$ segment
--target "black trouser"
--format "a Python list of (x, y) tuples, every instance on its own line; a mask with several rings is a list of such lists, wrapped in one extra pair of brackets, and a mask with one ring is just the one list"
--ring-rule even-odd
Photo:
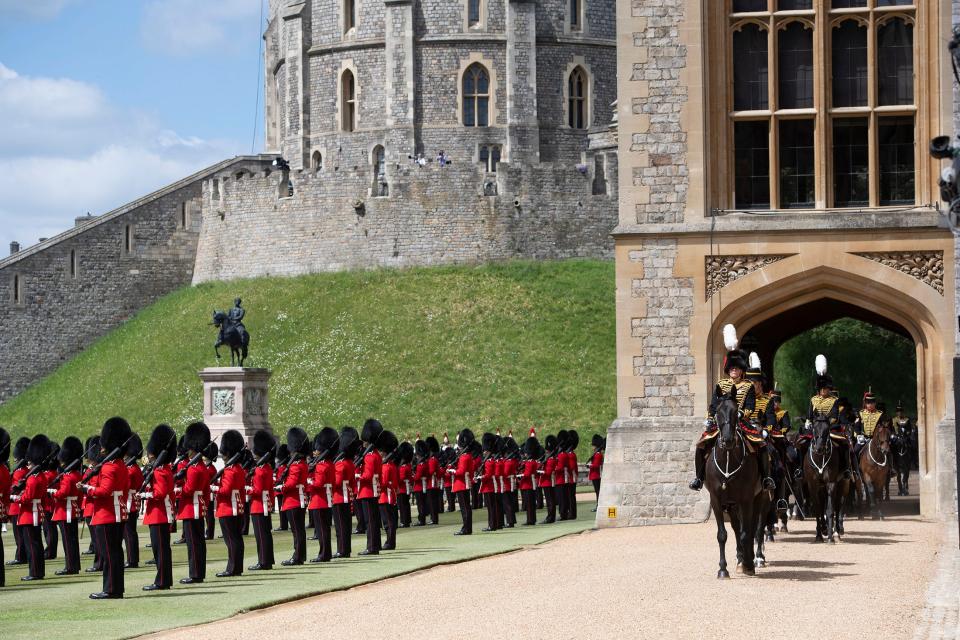
[(480, 492), (480, 487), (478, 483), (473, 486), (471, 490), (472, 504), (474, 509), (480, 509), (483, 505), (482, 496)]
[(577, 486), (576, 482), (572, 482), (567, 485), (568, 503), (568, 518), (573, 520), (577, 519)]
[(366, 550), (370, 553), (378, 553), (381, 549), (381, 527), (380, 514), (377, 502), (377, 498), (366, 498), (361, 501), (366, 520), (367, 527), (366, 531), (367, 537), (367, 545)]
[(166, 588), (171, 587), (173, 582), (172, 571), (171, 533), (169, 524), (155, 524), (149, 526), (152, 552), (156, 567), (155, 585)]
[(59, 543), (58, 526), (52, 521), (52, 511), (44, 512), (44, 519), (42, 524), (43, 534), (46, 543), (44, 555), (45, 559), (55, 559), (57, 556), (57, 550)]
[(557, 503), (557, 508), (559, 517), (561, 520), (565, 520), (569, 519), (569, 493), (567, 484), (560, 484), (558, 485), (554, 485), (554, 496)]
[(468, 535), (472, 534), (472, 513), (471, 496), (469, 490), (455, 492), (455, 495), (459, 504), (463, 524), (461, 530), (463, 534)]
[(447, 502), (447, 511), (451, 512), (455, 511), (455, 499), (451, 487), (445, 487), (444, 490), (446, 496)]
[(131, 567), (137, 567), (139, 564), (139, 538), (137, 530), (138, 512), (130, 513), (127, 521), (125, 521), (123, 531), (123, 538), (126, 551), (127, 564)]
[(500, 529), (500, 524), (502, 516), (501, 509), (501, 504), (497, 494), (493, 493), (484, 493), (484, 502), (487, 510), (488, 524), (488, 530), (496, 530)]
[(98, 525), (100, 532), (99, 538), (101, 551), (100, 552), (104, 564), (103, 569), (103, 592), (114, 595), (122, 595), (124, 591), (124, 564), (122, 538), (124, 522)]
[(383, 522), (386, 533), (386, 539), (383, 548), (392, 549), (396, 547), (396, 535), (398, 520), (396, 505), (384, 504), (379, 504), (381, 522)]
[(547, 513), (547, 516), (543, 523), (553, 523), (556, 519), (556, 497), (554, 487), (551, 486), (541, 487), (544, 494)]
[(443, 491), (442, 488), (429, 489), (429, 497), (430, 519), (431, 524), (438, 524), (439, 520), (439, 514), (442, 509), (442, 495)]
[(103, 570), (104, 561), (100, 539), (102, 532), (99, 525), (91, 525), (88, 517), (87, 522), (92, 544), (94, 548), (94, 561), (92, 567), (99, 572)]
[(544, 497), (545, 495), (543, 487), (538, 487), (536, 491), (536, 499), (537, 509), (541, 509), (544, 508)]
[(183, 529), (187, 547), (189, 573), (189, 577), (195, 580), (204, 580), (206, 573), (206, 542), (204, 534), (205, 523), (202, 518), (183, 520)]
[(78, 529), (78, 524), (75, 519), (70, 522), (60, 521), (57, 523), (63, 543), (65, 562), (64, 571), (71, 573), (78, 573), (80, 570), (80, 559)]
[(251, 502), (247, 501), (245, 504), (245, 508), (244, 513), (242, 517), (242, 530), (241, 532), (243, 536), (249, 535), (250, 524), (251, 520), (251, 515), (250, 511), (251, 507)]
[[(15, 545), (15, 554), (14, 559), (16, 563), (21, 564), (26, 562), (26, 548), (24, 542), (22, 529), (16, 522), (12, 522)], [(9, 516), (15, 520), (20, 516), (17, 515)]]
[(332, 555), (331, 524), (333, 508), (322, 508), (320, 509), (311, 509), (310, 512), (313, 525), (320, 543), (319, 547), (318, 557), (321, 562), (331, 561)]
[(204, 517), (205, 523), (205, 540), (213, 540), (215, 536), (215, 525), (216, 521), (215, 512), (215, 504), (211, 499)]
[(2, 534), (0, 534), (0, 587), (5, 587), (5, 564), (3, 547)]
[(526, 513), (526, 525), (534, 525), (536, 522), (536, 501), (534, 489), (522, 489), (523, 497), (523, 503)]
[(29, 567), (29, 575), (36, 578), (42, 578), (45, 576), (44, 551), (42, 535), (42, 527), (38, 525), (36, 526), (21, 526), (21, 532), (26, 550), (27, 560)]
[(597, 503), (599, 500), (599, 494), (601, 482), (600, 479), (596, 479), (592, 481), (593, 486), (595, 490), (596, 497)]
[(285, 511), (289, 527), (292, 533), (293, 541), (293, 553), (290, 559), (296, 564), (303, 564), (306, 560), (306, 536), (305, 509), (301, 507), (296, 507)]
[(244, 543), (242, 533), (242, 515), (219, 517), (220, 526), (222, 534), (227, 550), (227, 563), (225, 572), (237, 576), (242, 575), (244, 558)]
[(406, 527), (410, 526), (412, 520), (410, 496), (409, 494), (398, 494), (398, 512), (400, 525)]
[(357, 522), (357, 526), (355, 532), (358, 534), (363, 534), (367, 532), (368, 523), (367, 520), (367, 515), (363, 507), (355, 502), (354, 506), (355, 508), (355, 514)]
[(351, 538), (352, 534), (350, 508), (349, 502), (339, 503), (334, 505), (334, 524), (337, 540), (337, 554), (343, 558), (350, 557), (352, 551), (351, 546)]
[(514, 526), (516, 523), (516, 519), (513, 501), (513, 492), (505, 492), (501, 494), (500, 493), (505, 523), (508, 526)]
[(425, 525), (427, 516), (429, 510), (427, 506), (427, 493), (420, 491), (422, 492), (415, 492), (414, 495), (418, 511), (418, 515), (417, 520), (420, 525)]
[(251, 522), (255, 537), (257, 546), (258, 558), (258, 564), (264, 568), (272, 568), (275, 562), (273, 545), (271, 516), (262, 514), (251, 514)]
[(284, 531), (288, 530), (288, 521), (286, 512), (280, 510), (279, 515), (279, 519), (278, 530), (282, 530)]

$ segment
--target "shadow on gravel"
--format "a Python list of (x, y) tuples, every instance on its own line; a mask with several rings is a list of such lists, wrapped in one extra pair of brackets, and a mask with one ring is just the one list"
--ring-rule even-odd
[(774, 560), (771, 567), (777, 569), (784, 567), (795, 567), (809, 569), (823, 569), (842, 566), (852, 566), (856, 563), (848, 562), (835, 562), (812, 560), (804, 560), (784, 561)]
[(786, 580), (804, 582), (818, 582), (853, 576), (858, 574), (846, 573), (835, 573), (809, 570), (805, 571), (800, 570), (794, 571), (781, 571), (773, 567), (765, 570), (761, 569), (757, 576), (761, 579), (776, 580)]

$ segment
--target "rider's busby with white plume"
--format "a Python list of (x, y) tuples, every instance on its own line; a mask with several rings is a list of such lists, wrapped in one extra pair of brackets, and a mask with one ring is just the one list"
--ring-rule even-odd
[(125, 448), (132, 434), (131, 428), (127, 421), (120, 417), (114, 417), (107, 420), (102, 427), (100, 435), (100, 444), (103, 449), (110, 452), (118, 448)]
[(863, 397), (863, 401), (864, 405), (868, 403), (876, 403), (877, 399), (876, 395), (872, 391), (872, 389), (868, 389), (868, 391), (864, 393)]
[(50, 454), (51, 448), (51, 443), (48, 437), (43, 434), (38, 434), (31, 439), (27, 448), (26, 454), (26, 458), (28, 462), (34, 465), (40, 465), (46, 460)]
[(291, 454), (309, 455), (312, 443), (306, 432), (301, 427), (291, 427), (286, 434), (286, 443)]
[(220, 446), (220, 452), (224, 458), (228, 460), (241, 451), (245, 446), (245, 440), (243, 436), (239, 431), (231, 429), (222, 434)]
[(760, 357), (754, 352), (750, 352), (748, 359), (748, 367), (745, 373), (746, 378), (752, 381), (762, 381), (764, 378)]
[(724, 359), (723, 368), (724, 373), (728, 373), (733, 367), (743, 370), (747, 370), (747, 365), (745, 357), (742, 351), (738, 349), (739, 341), (734, 325), (728, 324), (723, 327), (722, 332), (725, 346), (727, 353)]
[(64, 466), (68, 466), (76, 460), (82, 459), (84, 452), (83, 444), (76, 436), (68, 436), (63, 442), (58, 455), (58, 459)]
[(207, 425), (202, 422), (194, 422), (186, 428), (183, 439), (183, 448), (187, 451), (192, 451), (195, 453), (200, 453), (204, 451), (210, 443), (211, 439), (210, 431)]
[(457, 444), (461, 449), (465, 449), (475, 440), (475, 436), (471, 430), (466, 428), (459, 432), (457, 439)]
[(366, 419), (361, 431), (361, 440), (369, 444), (376, 444), (380, 435), (384, 430), (382, 425), (377, 419)]
[(11, 451), (11, 439), (9, 433), (0, 426), (0, 464), (6, 463), (9, 459)]
[(262, 428), (254, 433), (253, 440), (253, 453), (258, 459), (270, 452), (276, 450), (276, 441), (272, 434)]
[(815, 391), (819, 392), (821, 389), (833, 387), (833, 379), (827, 372), (827, 360), (825, 356), (821, 354), (816, 356), (815, 361), (815, 369), (816, 373), (815, 382)]
[(26, 437), (20, 437), (13, 446), (12, 455), (14, 460), (16, 461), (25, 460), (27, 449), (31, 440)]
[(175, 459), (177, 451), (177, 439), (174, 431), (168, 424), (161, 424), (155, 427), (146, 445), (146, 453), (158, 457), (165, 449), (167, 452), (165, 459), (168, 464)]

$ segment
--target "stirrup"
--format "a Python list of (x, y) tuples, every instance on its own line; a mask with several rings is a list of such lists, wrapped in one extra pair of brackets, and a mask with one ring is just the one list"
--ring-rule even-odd
[(691, 490), (698, 491), (702, 489), (703, 485), (703, 481), (698, 477), (697, 477), (692, 481), (688, 485)]
[(776, 490), (776, 484), (772, 477), (768, 477), (763, 478), (762, 484), (763, 488), (769, 490)]

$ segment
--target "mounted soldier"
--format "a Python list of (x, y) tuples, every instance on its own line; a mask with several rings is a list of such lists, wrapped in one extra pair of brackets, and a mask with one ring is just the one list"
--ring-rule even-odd
[[(696, 476), (689, 484), (690, 489), (698, 491), (702, 488), (705, 476), (707, 455), (712, 450), (719, 432), (715, 417), (716, 407), (735, 390), (735, 394), (740, 418), (752, 415), (756, 407), (756, 398), (754, 385), (745, 378), (747, 363), (743, 351), (737, 348), (739, 343), (734, 326), (729, 324), (723, 327), (724, 342), (727, 352), (723, 366), (724, 376), (717, 382), (704, 425), (706, 429), (696, 447), (695, 460)], [(769, 455), (759, 455), (764, 488), (773, 488), (774, 484), (769, 471)], [(760, 448), (766, 454), (765, 447)]]
[(218, 360), (220, 359), (219, 348), (222, 344), (231, 348), (231, 365), (237, 364), (242, 367), (248, 353), (250, 337), (243, 323), (245, 311), (242, 307), (242, 301), (239, 297), (234, 300), (234, 307), (228, 312), (214, 310), (211, 324), (217, 327), (219, 331), (218, 338), (215, 344), (215, 353)]
[(855, 457), (859, 458), (859, 455), (864, 445), (872, 436), (879, 423), (883, 420), (887, 419), (883, 411), (878, 410), (877, 403), (877, 399), (871, 389), (869, 389), (863, 396), (863, 405), (857, 416), (853, 425), (853, 431), (856, 436), (857, 443), (855, 447)]
[(840, 459), (840, 472), (849, 480), (852, 476), (850, 469), (850, 451), (847, 426), (848, 426), (847, 411), (841, 412), (841, 408), (849, 408), (849, 403), (839, 402), (835, 394), (836, 390), (832, 378), (827, 372), (827, 361), (824, 355), (817, 355), (815, 362), (816, 377), (814, 385), (816, 394), (810, 399), (807, 417), (803, 431), (797, 441), (797, 447), (801, 457), (806, 454), (812, 435), (811, 430), (815, 419), (827, 419), (831, 426), (831, 439), (843, 450)]

